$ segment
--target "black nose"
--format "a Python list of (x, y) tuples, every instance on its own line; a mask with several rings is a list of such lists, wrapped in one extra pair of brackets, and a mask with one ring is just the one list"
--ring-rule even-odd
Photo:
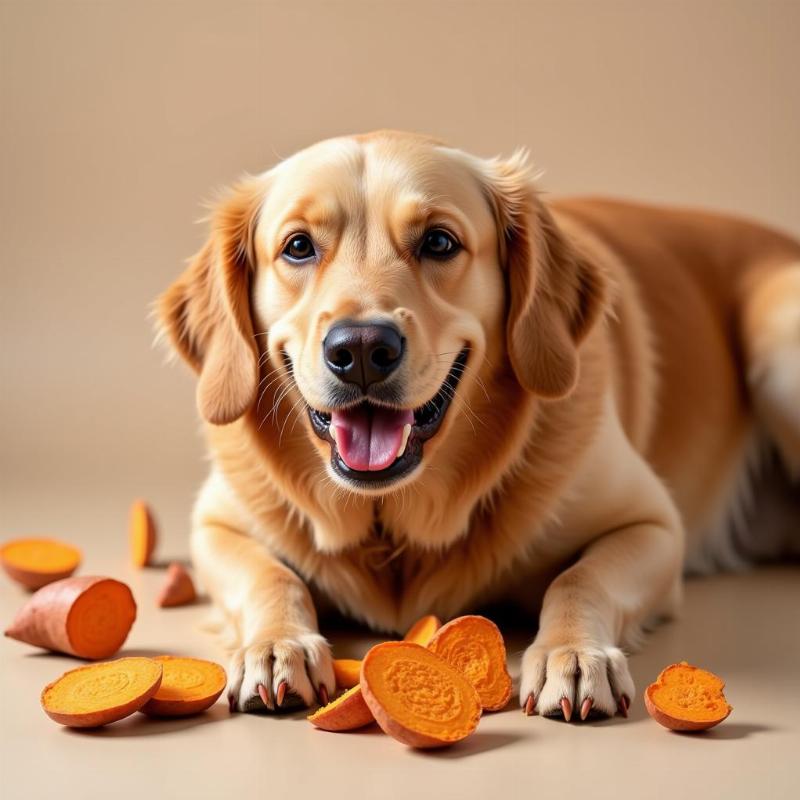
[(354, 323), (345, 321), (336, 324), (328, 332), (323, 341), (323, 354), (326, 365), (337, 377), (346, 382), (358, 384), (365, 391), (372, 384), (382, 381), (398, 367), (403, 357), (405, 341), (396, 327), (388, 323)]

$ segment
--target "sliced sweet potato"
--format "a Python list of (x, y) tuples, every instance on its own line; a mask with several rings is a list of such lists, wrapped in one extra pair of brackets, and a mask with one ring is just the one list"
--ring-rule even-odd
[(0, 547), (0, 562), (8, 575), (13, 579), (27, 588), (35, 590), (55, 581), (68, 577), (74, 573), (81, 561), (81, 552), (73, 546), (53, 539), (41, 538), (26, 538), (7, 542)]
[(500, 710), (506, 706), (511, 696), (512, 682), (507, 669), (506, 652), (503, 637), (496, 625), (485, 617), (474, 615), (467, 615), (455, 619), (447, 623), (434, 633), (427, 647), (464, 675), (477, 690), (483, 709), (489, 711)]
[(200, 659), (165, 655), (154, 658), (162, 666), (163, 674), (160, 685), (155, 693), (139, 711), (150, 716), (176, 717), (197, 714), (211, 707), (217, 700), (223, 691), (227, 681), (225, 670), (216, 663)]
[(481, 704), (476, 690), (463, 675), (430, 650), (411, 642), (386, 642), (377, 645), (370, 650), (363, 661), (360, 686), (365, 702), (382, 729), (397, 740), (415, 748), (430, 748), (446, 746), (461, 740), (473, 733), (481, 717)]
[(375, 720), (372, 713), (366, 703), (359, 685), (355, 685), (334, 700), (307, 717), (309, 721), (317, 727), (328, 731), (339, 732), (357, 729), (366, 726)]
[(712, 673), (684, 662), (667, 666), (659, 675), (656, 682), (650, 685), (645, 692), (645, 704), (649, 714), (664, 727), (678, 731), (699, 731), (706, 730), (720, 723), (730, 715), (732, 708), (727, 702), (723, 692), (725, 684), (721, 679)]
[(416, 621), (407, 632), (403, 641), (416, 643), (422, 646), (427, 646), (433, 636), (442, 624), (438, 617), (431, 615), (427, 615)]
[(38, 590), (19, 611), (10, 626), (5, 632), (6, 636), (32, 645), (89, 659), (105, 659), (116, 653), (125, 641), (136, 616), (136, 604), (128, 586), (114, 579), (97, 576), (78, 576), (64, 579), (50, 584)]
[(45, 687), (41, 695), (41, 703), (44, 710), (54, 721), (69, 727), (96, 727), (122, 719), (140, 709), (157, 691), (162, 679), (162, 665), (153, 659), (138, 657), (131, 657), (83, 666), (67, 672), (57, 680)]
[(334, 659), (333, 665), (337, 688), (349, 689), (359, 684), (360, 679), (361, 660), (357, 659)]
[(129, 535), (131, 558), (134, 565), (140, 568), (150, 565), (157, 541), (157, 531), (154, 516), (148, 505), (143, 500), (136, 500), (131, 506), (129, 514)]
[(172, 563), (169, 567), (157, 600), (158, 607), (172, 607), (185, 605), (193, 603), (196, 598), (196, 591), (191, 576), (180, 563)]

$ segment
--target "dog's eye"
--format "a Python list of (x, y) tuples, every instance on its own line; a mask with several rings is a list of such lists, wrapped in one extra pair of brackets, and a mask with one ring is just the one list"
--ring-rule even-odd
[(304, 263), (316, 257), (316, 251), (313, 243), (311, 239), (307, 234), (301, 233), (291, 235), (282, 252), (283, 256), (292, 263)]
[(451, 258), (461, 249), (461, 245), (455, 237), (446, 230), (439, 228), (435, 228), (426, 232), (420, 245), (419, 254), (421, 258), (431, 258), (443, 260)]

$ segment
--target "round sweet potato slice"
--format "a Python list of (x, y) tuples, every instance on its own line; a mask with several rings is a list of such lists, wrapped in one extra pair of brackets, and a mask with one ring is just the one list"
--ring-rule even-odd
[(74, 573), (81, 561), (81, 552), (73, 546), (53, 539), (43, 538), (25, 538), (7, 542), (0, 547), (0, 562), (9, 576), (22, 585), (29, 589), (35, 590), (55, 581), (68, 577)]
[(502, 636), (496, 625), (485, 617), (474, 615), (467, 615), (455, 619), (447, 623), (434, 633), (427, 647), (464, 675), (477, 690), (483, 709), (487, 711), (495, 711), (504, 708), (510, 699), (512, 688), (512, 681), (507, 669), (505, 644)]
[(703, 731), (715, 726), (728, 717), (732, 709), (725, 699), (723, 691), (725, 684), (721, 679), (712, 673), (684, 662), (667, 666), (659, 675), (656, 682), (647, 687), (645, 694), (645, 704), (649, 714), (661, 725), (671, 730), (682, 731)]
[(481, 716), (481, 704), (476, 690), (463, 675), (434, 653), (416, 643), (404, 642), (385, 642), (372, 648), (363, 660), (360, 686), (367, 705), (383, 731), (401, 742), (415, 748), (432, 748), (446, 746), (462, 740), (474, 732)]
[(158, 689), (162, 678), (162, 665), (155, 660), (141, 657), (131, 657), (83, 666), (67, 672), (44, 689), (41, 695), (41, 703), (44, 710), (53, 720), (65, 726), (85, 728), (101, 726), (129, 716), (142, 707)]
[(163, 655), (153, 659), (163, 667), (162, 681), (157, 691), (139, 711), (150, 716), (176, 717), (197, 714), (211, 707), (223, 692), (227, 681), (225, 670), (219, 665), (213, 662), (200, 659)]

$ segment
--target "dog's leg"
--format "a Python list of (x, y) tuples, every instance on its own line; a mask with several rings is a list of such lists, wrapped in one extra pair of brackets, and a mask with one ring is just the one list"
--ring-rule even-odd
[[(228, 513), (219, 489), (220, 477), (212, 476), (202, 493), (196, 509), (192, 540), (193, 560), (207, 590), (232, 623), (238, 639), (229, 663), (228, 699), (232, 710), (251, 711), (275, 711), (299, 705), (311, 706), (318, 698), (323, 701), (335, 691), (335, 681), (328, 642), (318, 633), (316, 614), (308, 588), (294, 572), (274, 558), (262, 543), (246, 534), (238, 527), (235, 513)], [(236, 520), (232, 525), (227, 524), (227, 519)]]
[(566, 510), (563, 519), (563, 542), (577, 543), (582, 557), (553, 581), (544, 596), (538, 635), (524, 654), (519, 699), (526, 712), (585, 719), (590, 713), (612, 715), (619, 710), (625, 715), (634, 695), (634, 686), (622, 647), (635, 645), (644, 622), (655, 615), (671, 613), (678, 601), (683, 553), (683, 531), (679, 516), (663, 484), (626, 441), (614, 416), (610, 415), (585, 471), (578, 479), (574, 511)]
[(793, 264), (755, 269), (747, 278), (742, 314), (742, 339), (747, 365), (747, 377), (759, 421), (780, 452), (786, 466), (795, 480), (800, 480), (800, 261)]

